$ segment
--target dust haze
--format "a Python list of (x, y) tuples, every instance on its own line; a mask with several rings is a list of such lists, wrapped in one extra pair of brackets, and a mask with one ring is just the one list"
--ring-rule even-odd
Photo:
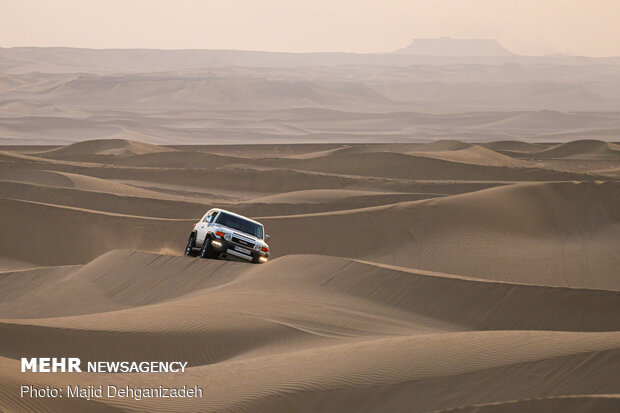
[(411, 142), (450, 138), (466, 141), (516, 140), (553, 142), (580, 139), (616, 140), (620, 125), (620, 58), (528, 57), (516, 55), (494, 41), (445, 39), (421, 39), (390, 54), (310, 54), (193, 50), (101, 50), (58, 48), (0, 48), (1, 86), (0, 144), (64, 144), (83, 140), (117, 138), (164, 144), (374, 142)]

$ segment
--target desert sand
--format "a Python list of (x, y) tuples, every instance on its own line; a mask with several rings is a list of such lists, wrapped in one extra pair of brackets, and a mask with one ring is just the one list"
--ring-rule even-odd
[[(162, 146), (122, 139), (84, 141), (62, 146), (3, 146), (0, 154), (0, 411), (412, 412), (516, 412), (617, 411), (620, 407), (620, 144), (594, 140), (559, 143), (437, 141), (433, 143)], [(262, 265), (182, 256), (193, 223), (213, 205), (259, 219), (271, 236), (272, 260)], [(47, 385), (87, 384), (201, 386), (206, 393), (201, 399), (95, 399), (19, 399), (19, 384)], [(184, 360), (191, 366), (185, 374), (20, 374), (19, 357), (39, 355), (97, 360)]]

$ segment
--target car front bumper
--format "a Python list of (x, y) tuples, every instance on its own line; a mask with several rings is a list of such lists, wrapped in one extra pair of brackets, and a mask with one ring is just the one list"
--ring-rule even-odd
[[(269, 258), (269, 253), (261, 251), (257, 251), (244, 246), (233, 243), (222, 238), (211, 240), (211, 245), (218, 253), (223, 254), (231, 255), (244, 260), (251, 261), (255, 258), (259, 259), (263, 258), (263, 261)], [(245, 254), (242, 252), (236, 250), (235, 247), (243, 248), (250, 251), (250, 255)]]

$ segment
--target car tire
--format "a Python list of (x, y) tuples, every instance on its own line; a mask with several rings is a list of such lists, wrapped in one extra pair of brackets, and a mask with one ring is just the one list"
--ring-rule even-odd
[(188, 256), (195, 256), (194, 247), (195, 249), (196, 238), (196, 234), (192, 233), (189, 238), (188, 241), (185, 251), (185, 255)]
[(216, 253), (211, 245), (211, 240), (212, 239), (208, 238), (203, 242), (203, 245), (200, 252), (200, 257), (203, 258), (217, 258), (217, 254)]
[(253, 256), (252, 261), (252, 263), (257, 264), (261, 263), (259, 259), (260, 257), (260, 255), (255, 255), (257, 256)]

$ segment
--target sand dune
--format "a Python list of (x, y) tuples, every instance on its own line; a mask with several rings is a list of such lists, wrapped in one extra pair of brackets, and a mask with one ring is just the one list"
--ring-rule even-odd
[[(183, 51), (40, 49), (0, 49), (0, 142), (4, 144), (67, 144), (92, 139), (132, 139), (155, 144), (222, 144), (394, 142), (417, 143), (443, 139), (474, 141), (518, 140), (559, 142), (578, 138), (616, 141), (620, 124), (620, 59), (607, 59), (535, 57), (483, 58), (411, 56), (392, 54), (324, 54), (306, 55), (224, 51)], [(112, 147), (101, 152), (125, 150)]]
[[(23, 351), (40, 351), (77, 355), (84, 359), (184, 358), (193, 364), (187, 377), (164, 378), (168, 383), (194, 379), (210, 389), (211, 398), (184, 407), (266, 411), (300, 405), (302, 410), (339, 411), (346, 403), (359, 403), (361, 410), (385, 409), (389, 406), (407, 406), (408, 399), (402, 400), (403, 385), (420, 389), (473, 374), (491, 379), (501, 370), (514, 380), (546, 363), (556, 366), (556, 377), (562, 377), (566, 367), (575, 362), (604, 378), (611, 374), (607, 363), (584, 364), (580, 357), (608, 357), (610, 351), (617, 355), (620, 338), (617, 332), (592, 332), (618, 329), (618, 321), (613, 312), (617, 304), (617, 294), (601, 291), (533, 287), (462, 279), (443, 275), (406, 272), (338, 258), (307, 256), (289, 256), (274, 260), (271, 267), (170, 257), (126, 251), (114, 251), (81, 268), (66, 267), (46, 276), (39, 270), (28, 271), (29, 282), (41, 285), (45, 281), (53, 296), (40, 296), (23, 284), (12, 292), (12, 308), (36, 304), (42, 318), (1, 320), (4, 340), (2, 357), (11, 358)], [(49, 311), (78, 291), (90, 293), (63, 309), (78, 317), (59, 317)], [(421, 399), (428, 409), (450, 406), (449, 402), (428, 396)], [(378, 405), (362, 393), (385, 390), (383, 403)], [(497, 396), (483, 392), (469, 403), (498, 402)], [(541, 389), (532, 394), (542, 397), (565, 394)], [(556, 317), (560, 313), (576, 311), (583, 315), (579, 318)], [(250, 371), (261, 371), (262, 381), (251, 380)], [(584, 302), (598, 304), (586, 313), (581, 311)], [(550, 328), (591, 332), (547, 332)], [(11, 376), (3, 375), (4, 388), (9, 389)], [(145, 379), (129, 376), (123, 380), (145, 383)], [(287, 365), (289, 374), (284, 377), (277, 372)], [(53, 381), (61, 384), (69, 379), (58, 375)], [(114, 337), (114, 347), (106, 343), (106, 336)], [(329, 403), (315, 393), (330, 394)], [(111, 399), (103, 403), (123, 408)], [(584, 383), (580, 389), (585, 392), (592, 383)], [(482, 310), (491, 306), (497, 310), (491, 313)], [(101, 375), (98, 379), (108, 383), (111, 379)], [(523, 309), (546, 317), (534, 317)], [(162, 408), (179, 409), (169, 403)], [(155, 406), (146, 402), (143, 409)], [(274, 296), (275, 285), (281, 292)]]
[(533, 156), (540, 159), (551, 158), (564, 158), (587, 159), (597, 159), (602, 160), (607, 159), (616, 160), (620, 159), (620, 145), (596, 140), (581, 140), (555, 145), (551, 147), (534, 153)]
[[(364, 258), (405, 266), (500, 280), (595, 288), (616, 288), (617, 256), (613, 248), (608, 248), (618, 237), (620, 203), (617, 184), (574, 183), (552, 184), (548, 183), (501, 187), (473, 193), (424, 201), (326, 214), (264, 218), (274, 236), (274, 245), (287, 252), (294, 251)], [(308, 228), (303, 232), (304, 246), (292, 246), (286, 241), (279, 245), (279, 239), (286, 239), (289, 228)], [(382, 228), (380, 237), (363, 236), (372, 232), (374, 228)], [(329, 228), (331, 236), (326, 238), (323, 233), (324, 228)], [(453, 257), (455, 261), (442, 259), (447, 255)], [(522, 261), (525, 253), (528, 261)], [(571, 209), (563, 207), (568, 203)]]
[(505, 151), (510, 153), (521, 152), (526, 153), (535, 152), (546, 148), (553, 145), (547, 144), (533, 143), (518, 141), (497, 141), (493, 142), (481, 143), (480, 145), (498, 152), (502, 153)]
[(136, 155), (152, 153), (169, 152), (171, 149), (155, 145), (123, 139), (107, 139), (103, 140), (99, 140), (85, 141), (72, 144), (53, 150), (42, 152), (40, 155), (52, 157), (69, 157), (89, 155), (110, 155), (121, 156)]
[[(615, 411), (619, 407), (617, 371), (620, 358), (620, 285), (618, 281), (620, 229), (620, 185), (615, 174), (617, 145), (599, 141), (577, 141), (559, 145), (511, 142), (480, 144), (452, 140), (433, 143), (162, 147), (124, 140), (92, 141), (52, 148), (5, 147), (0, 157), (0, 411), (59, 411), (368, 412)], [(214, 205), (260, 219), (270, 236), (271, 261), (263, 265), (182, 256), (187, 237), (197, 217)], [(92, 360), (182, 360), (190, 363), (185, 374), (20, 374), (19, 357), (50, 354)], [(18, 391), (22, 383), (63, 386), (79, 384), (202, 386), (206, 394), (202, 399), (20, 399)]]
[(496, 152), (481, 146), (473, 145), (470, 147), (456, 150), (424, 151), (412, 151), (406, 153), (411, 155), (426, 156), (432, 158), (479, 165), (498, 166), (523, 166), (523, 163), (519, 160)]
[[(98, 178), (90, 176), (66, 172), (41, 169), (20, 168), (18, 169), (0, 169), (0, 181), (2, 185), (19, 184), (23, 188), (29, 186), (35, 188), (39, 191), (51, 191), (54, 187), (58, 193), (60, 188), (68, 188), (78, 190), (100, 193), (107, 193), (125, 196), (130, 196), (150, 198), (165, 198), (165, 195), (155, 192), (113, 181)], [(18, 191), (8, 194), (12, 197), (18, 195)]]
[[(191, 228), (192, 220), (159, 219), (89, 210), (80, 208), (61, 206), (36, 202), (15, 200), (3, 198), (0, 203), (3, 212), (0, 222), (5, 230), (1, 241), (1, 248), (4, 256), (34, 263), (55, 265), (76, 263), (91, 259), (118, 246), (120, 241), (123, 247), (158, 251), (165, 248), (173, 250), (178, 242), (186, 238), (187, 229)], [(147, 233), (153, 229), (153, 223), (157, 229), (157, 240), (147, 237)], [(71, 237), (57, 235), (66, 233), (67, 228), (76, 228)], [(160, 242), (163, 238), (171, 239), (167, 246)], [(39, 231), (42, 225), (46, 227), (46, 231)]]
[[(172, 195), (121, 185), (110, 185), (113, 192), (106, 192), (98, 190), (86, 190), (71, 188), (62, 188), (0, 181), (0, 196), (7, 198), (18, 200), (39, 202), (44, 204), (65, 206), (81, 208), (88, 210), (117, 213), (127, 215), (167, 218), (189, 218), (200, 214), (208, 204), (198, 203), (196, 199), (183, 200)], [(125, 190), (131, 188), (131, 192)]]
[(456, 140), (442, 140), (438, 141), (416, 145), (418, 151), (423, 152), (428, 151), (432, 152), (439, 151), (454, 151), (465, 150), (473, 147), (474, 145)]
[[(346, 154), (302, 160), (293, 160), (277, 163), (280, 168), (308, 170), (349, 175), (419, 179), (487, 180), (491, 175), (496, 180), (524, 181), (531, 180), (560, 180), (587, 179), (587, 176), (547, 170), (538, 170), (527, 168), (512, 168), (483, 165), (477, 165), (477, 161), (474, 156), (464, 155), (469, 158), (465, 164), (462, 158), (458, 161), (439, 159), (434, 159), (427, 154), (420, 156), (390, 152), (367, 152)], [(450, 154), (444, 156), (450, 159)]]
[(36, 169), (28, 169), (24, 168), (14, 169), (13, 168), (7, 169), (2, 168), (0, 177), (3, 181), (37, 185), (38, 186), (44, 186), (65, 187), (70, 188), (74, 186), (73, 181), (68, 177), (55, 171)]
[(322, 190), (310, 190), (294, 191), (278, 194), (270, 195), (253, 199), (245, 202), (250, 205), (256, 203), (279, 204), (309, 204), (330, 203), (337, 204), (341, 206), (348, 200), (358, 207), (364, 204), (365, 200), (371, 201), (375, 200), (382, 204), (399, 202), (405, 198), (420, 198), (437, 196), (442, 194), (424, 193), (409, 193), (368, 191), (345, 189), (324, 189)]
[(443, 410), (453, 412), (519, 412), (526, 411), (530, 412), (565, 411), (569, 410), (595, 412), (608, 412), (616, 409), (619, 403), (617, 395), (602, 395), (598, 396), (588, 395), (583, 396), (564, 396), (513, 401), (509, 402), (484, 404), (469, 406), (455, 409)]

